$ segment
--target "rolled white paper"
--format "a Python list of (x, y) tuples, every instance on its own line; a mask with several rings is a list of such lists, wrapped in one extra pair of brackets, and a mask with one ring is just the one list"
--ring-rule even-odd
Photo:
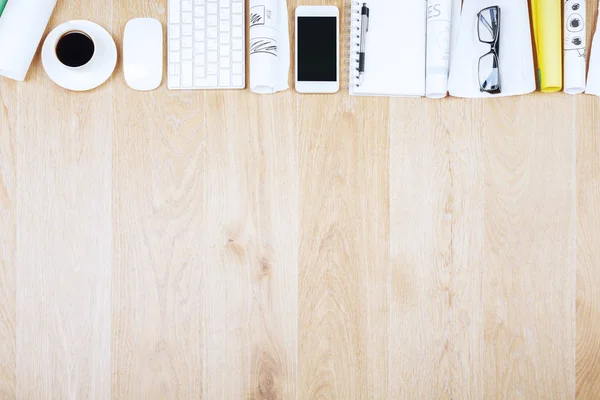
[(565, 0), (564, 7), (564, 92), (568, 94), (579, 94), (585, 92), (586, 78), (586, 55), (587, 51), (586, 28), (586, 0)]
[(441, 98), (446, 97), (448, 89), (448, 80), (450, 53), (452, 10), (451, 7), (451, 0), (427, 0), (427, 29), (426, 84), (426, 96), (430, 98)]
[(290, 49), (288, 27), (288, 13), (286, 0), (250, 0), (250, 88), (252, 92), (262, 94), (271, 94), (288, 89), (288, 77), (290, 65)]
[(43, 34), (56, 4), (56, 0), (9, 0), (0, 19), (0, 74), (14, 80), (23, 81), (25, 78)]
[(462, 11), (462, 0), (451, 0), (452, 5), (452, 9), (451, 14), (452, 12), (451, 24), (450, 61), (450, 65), (452, 65), (452, 56), (455, 50), (458, 34), (460, 23), (460, 19)]

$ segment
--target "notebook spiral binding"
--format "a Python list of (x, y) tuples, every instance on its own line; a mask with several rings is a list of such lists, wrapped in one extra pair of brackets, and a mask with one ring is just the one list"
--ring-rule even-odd
[(349, 88), (351, 86), (359, 87), (359, 58), (361, 26), (361, 5), (360, 1), (350, 0), (346, 3), (345, 10), (345, 50), (344, 64), (345, 80), (345, 88)]

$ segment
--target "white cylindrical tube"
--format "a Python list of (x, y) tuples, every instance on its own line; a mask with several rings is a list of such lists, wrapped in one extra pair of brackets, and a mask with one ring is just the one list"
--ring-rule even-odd
[(441, 98), (446, 97), (448, 89), (448, 78), (450, 54), (450, 40), (452, 15), (451, 0), (427, 0), (427, 36), (426, 79), (426, 96), (430, 98)]
[(23, 81), (26, 75), (56, 3), (56, 0), (9, 0), (0, 19), (0, 74), (14, 80)]
[(250, 0), (250, 26), (249, 30), (250, 36), (250, 88), (253, 93), (264, 94), (271, 94), (288, 89), (288, 76), (290, 64), (290, 52), (288, 28), (288, 12), (286, 0)]
[(586, 30), (586, 0), (566, 0), (564, 4), (564, 39), (563, 43), (564, 49), (564, 92), (568, 94), (578, 94), (585, 91), (586, 81), (586, 55), (587, 51)]

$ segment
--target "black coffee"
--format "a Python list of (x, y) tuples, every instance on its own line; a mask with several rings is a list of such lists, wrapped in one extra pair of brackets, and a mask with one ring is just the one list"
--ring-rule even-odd
[(65, 34), (60, 38), (56, 46), (56, 54), (59, 61), (69, 67), (81, 67), (88, 63), (93, 57), (95, 50), (95, 45), (91, 38), (87, 35), (81, 32), (72, 31)]

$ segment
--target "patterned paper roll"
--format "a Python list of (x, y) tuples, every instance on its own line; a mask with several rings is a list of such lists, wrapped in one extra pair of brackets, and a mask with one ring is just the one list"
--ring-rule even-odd
[(427, 27), (426, 74), (426, 96), (430, 98), (441, 98), (446, 97), (448, 89), (448, 78), (450, 54), (451, 28), (452, 11), (451, 6), (451, 0), (428, 0)]
[(564, 13), (564, 92), (568, 94), (578, 94), (584, 92), (586, 83), (586, 48), (587, 44), (586, 37), (586, 0), (565, 0)]
[(0, 74), (14, 80), (23, 81), (26, 75), (56, 3), (56, 0), (9, 0), (0, 19)]

